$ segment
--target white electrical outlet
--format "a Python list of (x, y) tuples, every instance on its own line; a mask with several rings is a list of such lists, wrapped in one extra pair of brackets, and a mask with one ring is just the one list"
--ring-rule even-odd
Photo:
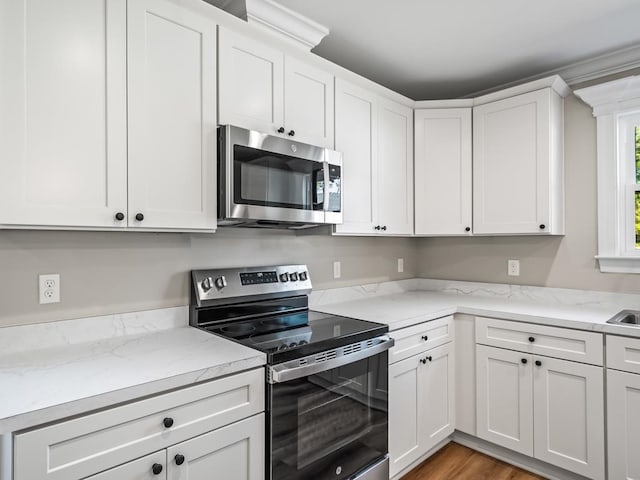
[(509, 276), (519, 276), (520, 274), (520, 261), (518, 260), (510, 260), (512, 259), (508, 260), (508, 270), (507, 272)]
[(339, 261), (334, 261), (333, 264), (333, 275), (334, 279), (339, 279), (341, 276), (341, 262)]
[(398, 273), (403, 273), (404, 271), (404, 259), (402, 258), (398, 258), (397, 261), (397, 269)]
[(39, 275), (39, 304), (60, 303), (60, 275), (58, 274)]

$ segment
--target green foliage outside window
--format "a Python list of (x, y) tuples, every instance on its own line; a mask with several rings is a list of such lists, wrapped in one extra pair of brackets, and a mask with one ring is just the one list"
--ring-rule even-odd
[[(635, 231), (636, 235), (635, 240), (637, 249), (640, 249), (640, 192), (636, 192), (635, 197)], [(636, 176), (636, 183), (640, 183), (640, 127), (635, 127), (635, 154)]]

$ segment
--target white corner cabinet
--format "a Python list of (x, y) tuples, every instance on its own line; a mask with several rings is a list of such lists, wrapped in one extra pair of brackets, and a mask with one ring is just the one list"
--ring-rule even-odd
[(608, 479), (640, 480), (640, 339), (607, 335), (606, 341), (607, 349), (607, 414), (608, 448)]
[(601, 480), (605, 478), (603, 340), (602, 334), (479, 317), (476, 320), (476, 358), (477, 436), (491, 442), (591, 479)]
[(397, 342), (389, 352), (389, 436), (390, 478), (402, 472), (452, 434), (455, 427), (455, 367), (453, 318), (449, 316), (389, 333)]
[(419, 236), (493, 235), (564, 235), (563, 122), (563, 99), (570, 91), (560, 77), (555, 76), (473, 99), (463, 100), (418, 102), (415, 117), (415, 234)]
[(480, 234), (564, 234), (563, 141), (563, 97), (549, 87), (473, 107), (473, 233)]
[(472, 108), (415, 109), (415, 235), (440, 236), (471, 235), (472, 228)]
[(88, 478), (92, 480), (134, 480), (177, 479), (203, 480), (211, 478), (212, 471), (221, 477), (242, 480), (264, 480), (265, 445), (264, 406), (264, 370), (260, 368), (163, 394), (98, 412), (15, 434), (14, 439), (14, 480), (78, 480)]
[(343, 153), (344, 223), (335, 226), (334, 233), (340, 235), (396, 235), (411, 236), (413, 232), (413, 113), (411, 108), (387, 99), (361, 87), (336, 78), (335, 101), (335, 149)]
[(243, 35), (224, 27), (219, 27), (219, 123), (233, 125), (274, 135), (289, 136), (297, 141), (330, 148), (334, 147), (334, 76), (328, 72), (319, 69), (258, 40)]
[(56, 2), (16, 0), (0, 2), (0, 43), (13, 46), (0, 51), (0, 69), (4, 70), (0, 99), (0, 226), (17, 228), (120, 229), (125, 227), (144, 230), (214, 230), (216, 225), (215, 183), (216, 165), (216, 23), (207, 15), (209, 7), (196, 2), (165, 0), (113, 0), (105, 1), (61, 0)]

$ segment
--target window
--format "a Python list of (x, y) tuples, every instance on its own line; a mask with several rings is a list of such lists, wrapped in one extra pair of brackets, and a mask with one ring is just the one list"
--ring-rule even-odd
[(598, 258), (601, 272), (640, 273), (640, 76), (633, 76), (576, 91), (575, 94), (591, 106), (597, 121), (598, 230)]

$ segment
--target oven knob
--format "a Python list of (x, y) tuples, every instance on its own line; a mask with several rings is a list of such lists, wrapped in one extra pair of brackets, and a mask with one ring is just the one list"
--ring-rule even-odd
[(293, 272), (289, 274), (289, 277), (291, 281), (298, 281), (298, 274), (295, 272)]
[(204, 291), (207, 291), (213, 288), (213, 279), (210, 277), (206, 277), (202, 282), (201, 284)]
[(288, 347), (291, 348), (293, 348), (297, 346), (297, 343), (293, 342), (291, 343), (290, 343)]
[(220, 290), (226, 287), (227, 286), (227, 282), (225, 276), (220, 276), (215, 279), (215, 285), (218, 290)]
[(307, 272), (304, 271), (299, 273), (299, 280), (302, 281), (306, 281), (308, 279), (308, 275)]
[(288, 273), (281, 273), (279, 277), (281, 282), (287, 282), (289, 280), (289, 276)]

